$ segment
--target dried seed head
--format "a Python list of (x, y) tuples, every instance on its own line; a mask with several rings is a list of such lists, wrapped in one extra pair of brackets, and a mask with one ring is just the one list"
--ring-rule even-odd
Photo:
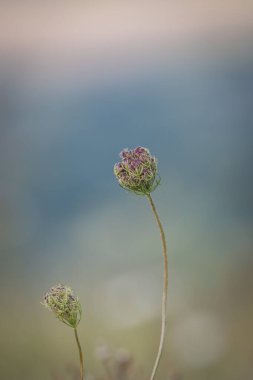
[(52, 287), (49, 292), (44, 295), (44, 302), (41, 303), (48, 309), (53, 312), (58, 319), (72, 328), (76, 328), (80, 321), (82, 312), (81, 305), (77, 296), (75, 296), (71, 288), (65, 285), (59, 284)]
[(125, 189), (133, 192), (140, 195), (146, 195), (151, 193), (159, 185), (160, 181), (157, 170), (157, 159), (151, 155), (148, 149), (143, 147), (138, 147), (132, 150), (124, 149), (120, 154), (121, 162), (115, 164), (114, 169), (114, 173), (121, 187)]

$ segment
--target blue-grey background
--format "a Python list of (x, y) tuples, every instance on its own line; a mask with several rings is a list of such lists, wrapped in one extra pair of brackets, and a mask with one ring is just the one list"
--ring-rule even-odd
[(162, 183), (153, 196), (165, 228), (169, 251), (169, 294), (166, 348), (159, 374), (160, 378), (167, 379), (175, 372), (185, 379), (247, 380), (253, 376), (252, 357), (252, 243), (252, 172), (253, 70), (251, 6), (248, 2), (202, 2), (186, 1), (176, 4), (160, 1), (154, 2), (74, 2), (70, 4), (47, 3), (1, 4), (1, 22), (0, 107), (1, 123), (0, 146), (0, 201), (1, 363), (1, 379), (67, 379), (71, 376), (69, 367), (77, 365), (77, 354), (71, 331), (52, 317), (40, 304), (44, 292), (59, 281), (71, 285), (79, 295), (84, 309), (80, 335), (85, 352), (87, 373), (103, 374), (103, 369), (94, 352), (97, 345), (106, 343), (114, 351), (123, 346), (133, 355), (136, 366), (148, 377), (155, 357), (159, 336), (162, 277), (162, 257), (158, 231), (146, 200), (123, 191), (117, 184), (113, 174), (113, 165), (119, 159), (118, 154), (125, 147), (146, 146), (158, 159)]

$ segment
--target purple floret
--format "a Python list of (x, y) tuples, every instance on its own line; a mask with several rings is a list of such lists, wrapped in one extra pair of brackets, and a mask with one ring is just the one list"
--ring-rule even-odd
[(114, 172), (121, 186), (127, 189), (135, 192), (139, 194), (148, 194), (155, 189), (159, 181), (156, 179), (157, 173), (157, 160), (153, 157), (151, 155), (148, 149), (140, 146), (132, 150), (124, 149), (120, 154), (122, 161), (114, 165)]

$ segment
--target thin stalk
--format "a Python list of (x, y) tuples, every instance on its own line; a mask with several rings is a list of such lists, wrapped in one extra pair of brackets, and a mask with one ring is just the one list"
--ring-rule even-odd
[(162, 244), (163, 251), (164, 267), (164, 280), (163, 284), (162, 305), (162, 317), (161, 328), (160, 341), (157, 356), (155, 362), (150, 379), (150, 380), (154, 380), (159, 364), (162, 355), (164, 344), (165, 337), (166, 321), (167, 298), (168, 286), (168, 261), (166, 241), (165, 234), (158, 214), (152, 198), (150, 194), (147, 194), (147, 197), (159, 228)]
[(84, 372), (83, 359), (83, 355), (82, 350), (78, 336), (77, 331), (77, 330), (78, 329), (74, 328), (75, 337), (78, 348), (79, 353), (80, 365), (80, 380), (83, 380), (84, 376)]

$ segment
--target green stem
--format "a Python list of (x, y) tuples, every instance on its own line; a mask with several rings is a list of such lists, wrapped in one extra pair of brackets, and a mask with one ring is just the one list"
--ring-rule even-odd
[(84, 372), (83, 359), (83, 355), (82, 350), (78, 336), (77, 331), (77, 330), (78, 329), (74, 328), (75, 337), (78, 348), (79, 353), (80, 365), (80, 380), (83, 380), (84, 376)]
[(168, 263), (167, 250), (165, 234), (158, 214), (152, 198), (150, 194), (148, 194), (147, 197), (159, 228), (162, 244), (163, 251), (164, 267), (164, 280), (163, 284), (162, 307), (162, 319), (161, 328), (160, 341), (157, 356), (155, 362), (150, 379), (153, 380), (155, 377), (163, 351), (165, 335), (166, 323), (167, 296), (168, 288)]

